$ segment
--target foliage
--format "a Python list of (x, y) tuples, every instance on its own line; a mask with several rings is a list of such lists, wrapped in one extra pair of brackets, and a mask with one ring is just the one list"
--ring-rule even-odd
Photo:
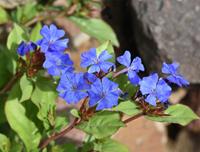
[[(122, 56), (116, 57), (113, 46), (118, 47), (119, 43), (114, 32), (108, 24), (99, 18), (95, 18), (91, 15), (95, 7), (96, 11), (101, 8), (102, 4), (96, 1), (90, 0), (66, 0), (67, 6), (54, 6), (52, 0), (36, 2), (19, 6), (11, 11), (8, 11), (0, 7), (0, 24), (12, 24), (12, 29), (8, 36), (6, 44), (0, 44), (0, 113), (1, 111), (0, 124), (0, 128), (7, 128), (0, 135), (0, 151), (7, 152), (17, 152), (24, 151), (31, 152), (44, 151), (60, 152), (64, 151), (77, 152), (86, 152), (90, 151), (107, 152), (129, 152), (128, 148), (119, 142), (112, 139), (112, 135), (116, 133), (120, 128), (125, 127), (128, 122), (142, 116), (153, 121), (172, 123), (176, 123), (182, 125), (186, 125), (192, 121), (199, 118), (189, 107), (180, 104), (170, 105), (168, 100), (172, 90), (171, 83), (175, 84), (181, 87), (189, 85), (189, 83), (178, 71), (179, 64), (175, 63), (170, 64), (164, 63), (161, 71), (166, 75), (160, 78), (158, 74), (151, 74), (150, 76), (140, 77), (140, 73), (145, 70), (140, 57), (131, 59), (131, 53), (127, 50)], [(87, 72), (77, 72), (72, 60), (66, 51), (69, 47), (69, 38), (64, 38), (65, 32), (53, 24), (49, 25), (42, 25), (48, 20), (52, 22), (57, 16), (61, 16), (65, 17), (76, 24), (82, 31), (95, 38), (102, 43), (99, 47), (91, 49), (81, 54), (81, 65)], [(53, 142), (72, 130), (74, 127), (86, 133), (86, 137), (81, 147), (77, 147), (74, 143), (66, 143), (60, 144)], [(58, 97), (63, 98), (67, 104), (75, 104), (80, 103), (80, 108), (73, 108), (70, 112), (62, 114), (57, 113), (57, 105), (56, 101)], [(115, 62), (116, 60), (122, 66), (116, 67)], [(129, 119), (124, 119), (124, 115), (128, 115)], [(71, 122), (69, 116), (74, 118)]]

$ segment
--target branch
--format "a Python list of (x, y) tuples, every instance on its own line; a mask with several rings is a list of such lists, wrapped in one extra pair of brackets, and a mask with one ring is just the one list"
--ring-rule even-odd
[(142, 112), (140, 113), (138, 113), (138, 114), (124, 120), (123, 122), (126, 124), (144, 115), (144, 113)]
[[(63, 136), (70, 131), (77, 125), (81, 122), (81, 118), (79, 122), (79, 118), (75, 118), (71, 125), (70, 125), (66, 128), (64, 128), (61, 132), (57, 133), (56, 133), (52, 135), (46, 139), (40, 142), (39, 147), (40, 150), (44, 149), (50, 142), (59, 138)], [(83, 111), (85, 106), (85, 105), (87, 102), (88, 97), (86, 97), (83, 101), (81, 106), (80, 109), (81, 112), (85, 112)]]
[(78, 120), (80, 119), (76, 118), (75, 118), (72, 124), (70, 125), (66, 128), (62, 130), (62, 131), (51, 136), (45, 140), (41, 141), (39, 145), (39, 149), (41, 150), (45, 148), (50, 142), (59, 138), (63, 136), (70, 131), (78, 124)]
[(123, 73), (127, 72), (129, 70), (126, 68), (124, 69), (123, 69), (113, 74), (113, 78), (115, 78)]
[(17, 72), (8, 82), (3, 88), (0, 92), (0, 95), (4, 94), (9, 91), (16, 82), (23, 74), (22, 72)]

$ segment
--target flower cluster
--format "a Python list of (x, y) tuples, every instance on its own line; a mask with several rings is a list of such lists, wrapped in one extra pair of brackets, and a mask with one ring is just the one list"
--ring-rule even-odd
[(47, 68), (48, 73), (53, 76), (59, 76), (63, 73), (67, 72), (71, 72), (74, 70), (73, 65), (73, 63), (69, 56), (65, 51), (67, 47), (68, 39), (62, 39), (63, 36), (64, 38), (65, 32), (62, 30), (58, 29), (55, 25), (51, 24), (49, 27), (46, 25), (44, 25), (40, 32), (43, 38), (37, 41), (36, 43), (32, 42), (27, 42), (29, 43), (22, 42), (19, 46), (17, 50), (18, 54), (21, 56), (23, 56), (27, 54), (28, 52), (36, 50), (37, 47), (39, 47), (42, 53), (43, 52), (45, 55), (45, 63), (44, 61), (43, 66), (46, 70)]
[(97, 54), (96, 49), (93, 48), (88, 51), (81, 54), (81, 66), (85, 68), (88, 68), (88, 72), (84, 73), (80, 73), (76, 72), (71, 73), (67, 72), (61, 76), (59, 84), (57, 88), (59, 95), (69, 103), (76, 103), (83, 99), (87, 97), (89, 98), (89, 106), (91, 107), (96, 106), (96, 110), (101, 110), (107, 108), (112, 108), (113, 106), (118, 104), (118, 99), (120, 95), (120, 91), (117, 84), (113, 82), (106, 77), (101, 78), (97, 76), (100, 73), (108, 73), (115, 65), (107, 60), (113, 57), (105, 50), (103, 51), (98, 55)]
[(173, 89), (170, 87), (171, 83), (175, 84), (179, 86), (185, 86), (189, 84), (189, 83), (184, 77), (179, 74), (178, 70), (179, 64), (175, 63), (169, 64), (163, 63), (162, 72), (166, 77), (159, 77), (157, 73), (153, 73), (148, 76), (141, 78), (139, 72), (143, 72), (145, 70), (144, 66), (140, 57), (136, 57), (131, 61), (131, 54), (128, 50), (121, 56), (117, 57), (118, 64), (119, 63), (125, 67), (117, 72), (115, 64), (110, 61), (113, 57), (107, 50), (102, 50), (101, 52), (97, 52), (97, 49), (93, 48), (81, 54), (81, 67), (87, 68), (87, 72), (84, 73), (76, 72), (72, 61), (69, 56), (65, 51), (68, 43), (68, 39), (64, 38), (65, 32), (59, 29), (54, 25), (50, 25), (49, 27), (45, 25), (41, 30), (40, 33), (43, 37), (42, 39), (35, 43), (31, 42), (28, 43), (22, 42), (19, 46), (17, 50), (18, 54), (22, 56), (33, 50), (38, 47), (43, 52), (45, 56), (45, 60), (43, 66), (51, 76), (59, 76), (60, 80), (57, 89), (59, 96), (63, 98), (67, 103), (72, 104), (77, 103), (83, 99), (88, 98), (88, 107), (94, 107), (99, 110), (110, 108), (117, 105), (121, 94), (123, 93), (123, 90), (120, 90), (119, 85), (113, 81), (112, 81), (111, 77), (106, 77), (109, 73), (113, 74), (113, 79), (122, 74), (126, 74), (131, 84), (138, 87), (139, 91), (143, 98), (149, 105), (156, 106), (158, 102), (161, 103), (166, 103)]

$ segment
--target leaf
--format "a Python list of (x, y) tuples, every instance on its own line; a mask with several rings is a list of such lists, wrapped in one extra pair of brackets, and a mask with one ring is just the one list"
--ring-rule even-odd
[(103, 43), (103, 44), (96, 48), (97, 54), (98, 56), (102, 51), (107, 50), (109, 54), (111, 54), (113, 57), (111, 61), (115, 62), (115, 54), (114, 49), (112, 45), (111, 41), (107, 41)]
[(1, 7), (0, 8), (0, 24), (4, 24), (5, 23), (9, 20), (9, 16), (7, 12)]
[(16, 73), (17, 63), (17, 58), (18, 60), (17, 53), (15, 52), (9, 51), (6, 46), (0, 44), (0, 68), (2, 69), (0, 73), (2, 73), (9, 72), (10, 74), (10, 76), (7, 75), (6, 77), (6, 75), (2, 75), (1, 79), (10, 79), (11, 74), (12, 75), (14, 75)]
[(122, 91), (123, 90), (124, 93), (128, 93), (128, 97), (130, 97), (130, 98), (134, 96), (138, 89), (137, 87), (130, 83), (130, 81), (128, 79), (127, 75), (123, 74), (122, 74), (118, 76), (116, 76), (118, 77), (114, 79), (114, 83), (115, 81), (118, 85), (119, 83), (119, 87)]
[(19, 81), (17, 81), (10, 91), (9, 94), (7, 101), (8, 100), (16, 99), (17, 97), (18, 101), (21, 97), (22, 93), (20, 88)]
[(109, 139), (104, 140), (103, 142), (95, 144), (95, 150), (99, 152), (129, 152), (128, 148), (124, 145), (115, 140)]
[(180, 104), (176, 104), (176, 105), (169, 106), (169, 107), (165, 112), (165, 114), (169, 114), (169, 116), (159, 116), (161, 117), (155, 116), (144, 116), (148, 119), (154, 121), (162, 122), (175, 123), (179, 124), (184, 126), (191, 122), (192, 120), (199, 119), (199, 117), (188, 107), (184, 105)]
[(11, 144), (9, 138), (8, 140), (8, 136), (7, 138), (4, 134), (0, 134), (0, 151), (5, 152), (9, 152), (10, 150), (10, 146)]
[(11, 72), (9, 71), (8, 66), (10, 63), (11, 58), (8, 57), (5, 53), (6, 49), (5, 51), (0, 49), (0, 70), (1, 68), (0, 73), (0, 89), (4, 86), (7, 81), (8, 83), (8, 79), (9, 80), (11, 76)]
[(139, 110), (137, 105), (135, 103), (128, 100), (129, 101), (122, 102), (117, 106), (113, 108), (113, 110), (122, 112), (130, 116), (136, 115), (137, 114), (141, 112), (141, 110)]
[(15, 51), (17, 47), (17, 45), (19, 45), (21, 41), (24, 41), (28, 40), (28, 36), (26, 34), (25, 30), (17, 24), (15, 22), (13, 30), (11, 31), (8, 37), (7, 42), (7, 47), (9, 50), (13, 50)]
[(111, 27), (105, 22), (101, 19), (90, 18), (78, 17), (72, 16), (68, 18), (75, 23), (81, 30), (82, 31), (93, 37), (94, 37), (101, 42), (105, 42), (105, 41), (109, 40), (113, 43), (112, 44), (118, 47), (119, 45), (119, 43), (115, 34)]
[(5, 122), (6, 122), (5, 112), (4, 111), (5, 101), (3, 100), (5, 100), (1, 95), (0, 98), (0, 114), (1, 112), (0, 121), (0, 125)]
[(5, 109), (6, 116), (10, 126), (19, 136), (21, 138), (25, 145), (28, 152), (29, 151), (36, 150), (41, 138), (41, 136), (39, 133), (37, 128), (33, 122), (26, 117), (25, 113), (26, 113), (25, 109), (19, 102), (16, 98), (15, 99), (9, 100), (6, 102)]
[(55, 130), (58, 132), (64, 127), (68, 125), (68, 123), (69, 123), (67, 118), (64, 116), (57, 116), (55, 122)]
[(40, 35), (40, 31), (42, 27), (41, 23), (39, 22), (38, 22), (33, 29), (30, 36), (30, 40), (34, 42), (35, 42), (43, 37)]
[(92, 135), (96, 138), (102, 138), (110, 136), (114, 134), (119, 128), (124, 126), (123, 122), (120, 119), (119, 113), (107, 111), (102, 111), (97, 113), (87, 121), (82, 122), (81, 124), (77, 126), (77, 128), (82, 130), (87, 133)]
[(80, 118), (79, 111), (76, 109), (71, 109), (70, 113), (75, 117)]
[(19, 23), (24, 24), (35, 16), (37, 12), (37, 8), (35, 3), (33, 2), (31, 3), (26, 3), (25, 5), (19, 6), (18, 6), (16, 10), (11, 12), (12, 19), (16, 22)]
[(31, 81), (29, 80), (28, 79), (25, 73), (20, 80), (20, 87), (22, 92), (22, 96), (21, 97), (20, 102), (22, 102), (26, 100), (30, 99), (30, 98), (32, 94), (33, 89), (33, 85)]
[(40, 133), (43, 133), (44, 131), (43, 122), (40, 120), (39, 120), (37, 116), (38, 110), (37, 106), (30, 100), (25, 101), (27, 102), (21, 102), (22, 106), (26, 109), (26, 114), (27, 118), (34, 122)]
[(24, 23), (31, 19), (35, 16), (37, 12), (36, 8), (36, 4), (32, 2), (33, 3), (28, 3), (23, 6), (22, 9), (22, 14), (23, 12), (22, 17), (22, 23)]
[(39, 111), (37, 116), (38, 116), (39, 119), (43, 121), (43, 124), (46, 129), (49, 129), (50, 127), (55, 125), (55, 109), (56, 105), (55, 102), (57, 95), (56, 89), (55, 88), (55, 84), (53, 84), (53, 82), (47, 78), (43, 78), (39, 77), (36, 81), (36, 84), (35, 88), (31, 97), (31, 99), (36, 106), (37, 106)]
[(69, 143), (70, 144), (57, 145), (53, 147), (52, 148), (51, 152), (78, 152), (76, 148), (76, 145), (71, 143)]

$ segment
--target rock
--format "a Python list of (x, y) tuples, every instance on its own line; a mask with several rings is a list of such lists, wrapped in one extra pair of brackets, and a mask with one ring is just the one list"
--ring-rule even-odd
[(199, 29), (200, 22), (199, 18), (200, 14), (200, 1), (194, 0), (131, 0), (132, 14), (133, 28), (134, 32), (133, 32), (138, 50), (143, 59), (143, 60), (149, 71), (156, 71), (160, 70), (163, 61), (176, 61), (180, 63), (180, 71), (190, 82), (195, 83), (200, 83), (200, 27)]
[(11, 9), (20, 5), (22, 5), (26, 3), (30, 3), (36, 0), (0, 0), (0, 6), (4, 8)]

